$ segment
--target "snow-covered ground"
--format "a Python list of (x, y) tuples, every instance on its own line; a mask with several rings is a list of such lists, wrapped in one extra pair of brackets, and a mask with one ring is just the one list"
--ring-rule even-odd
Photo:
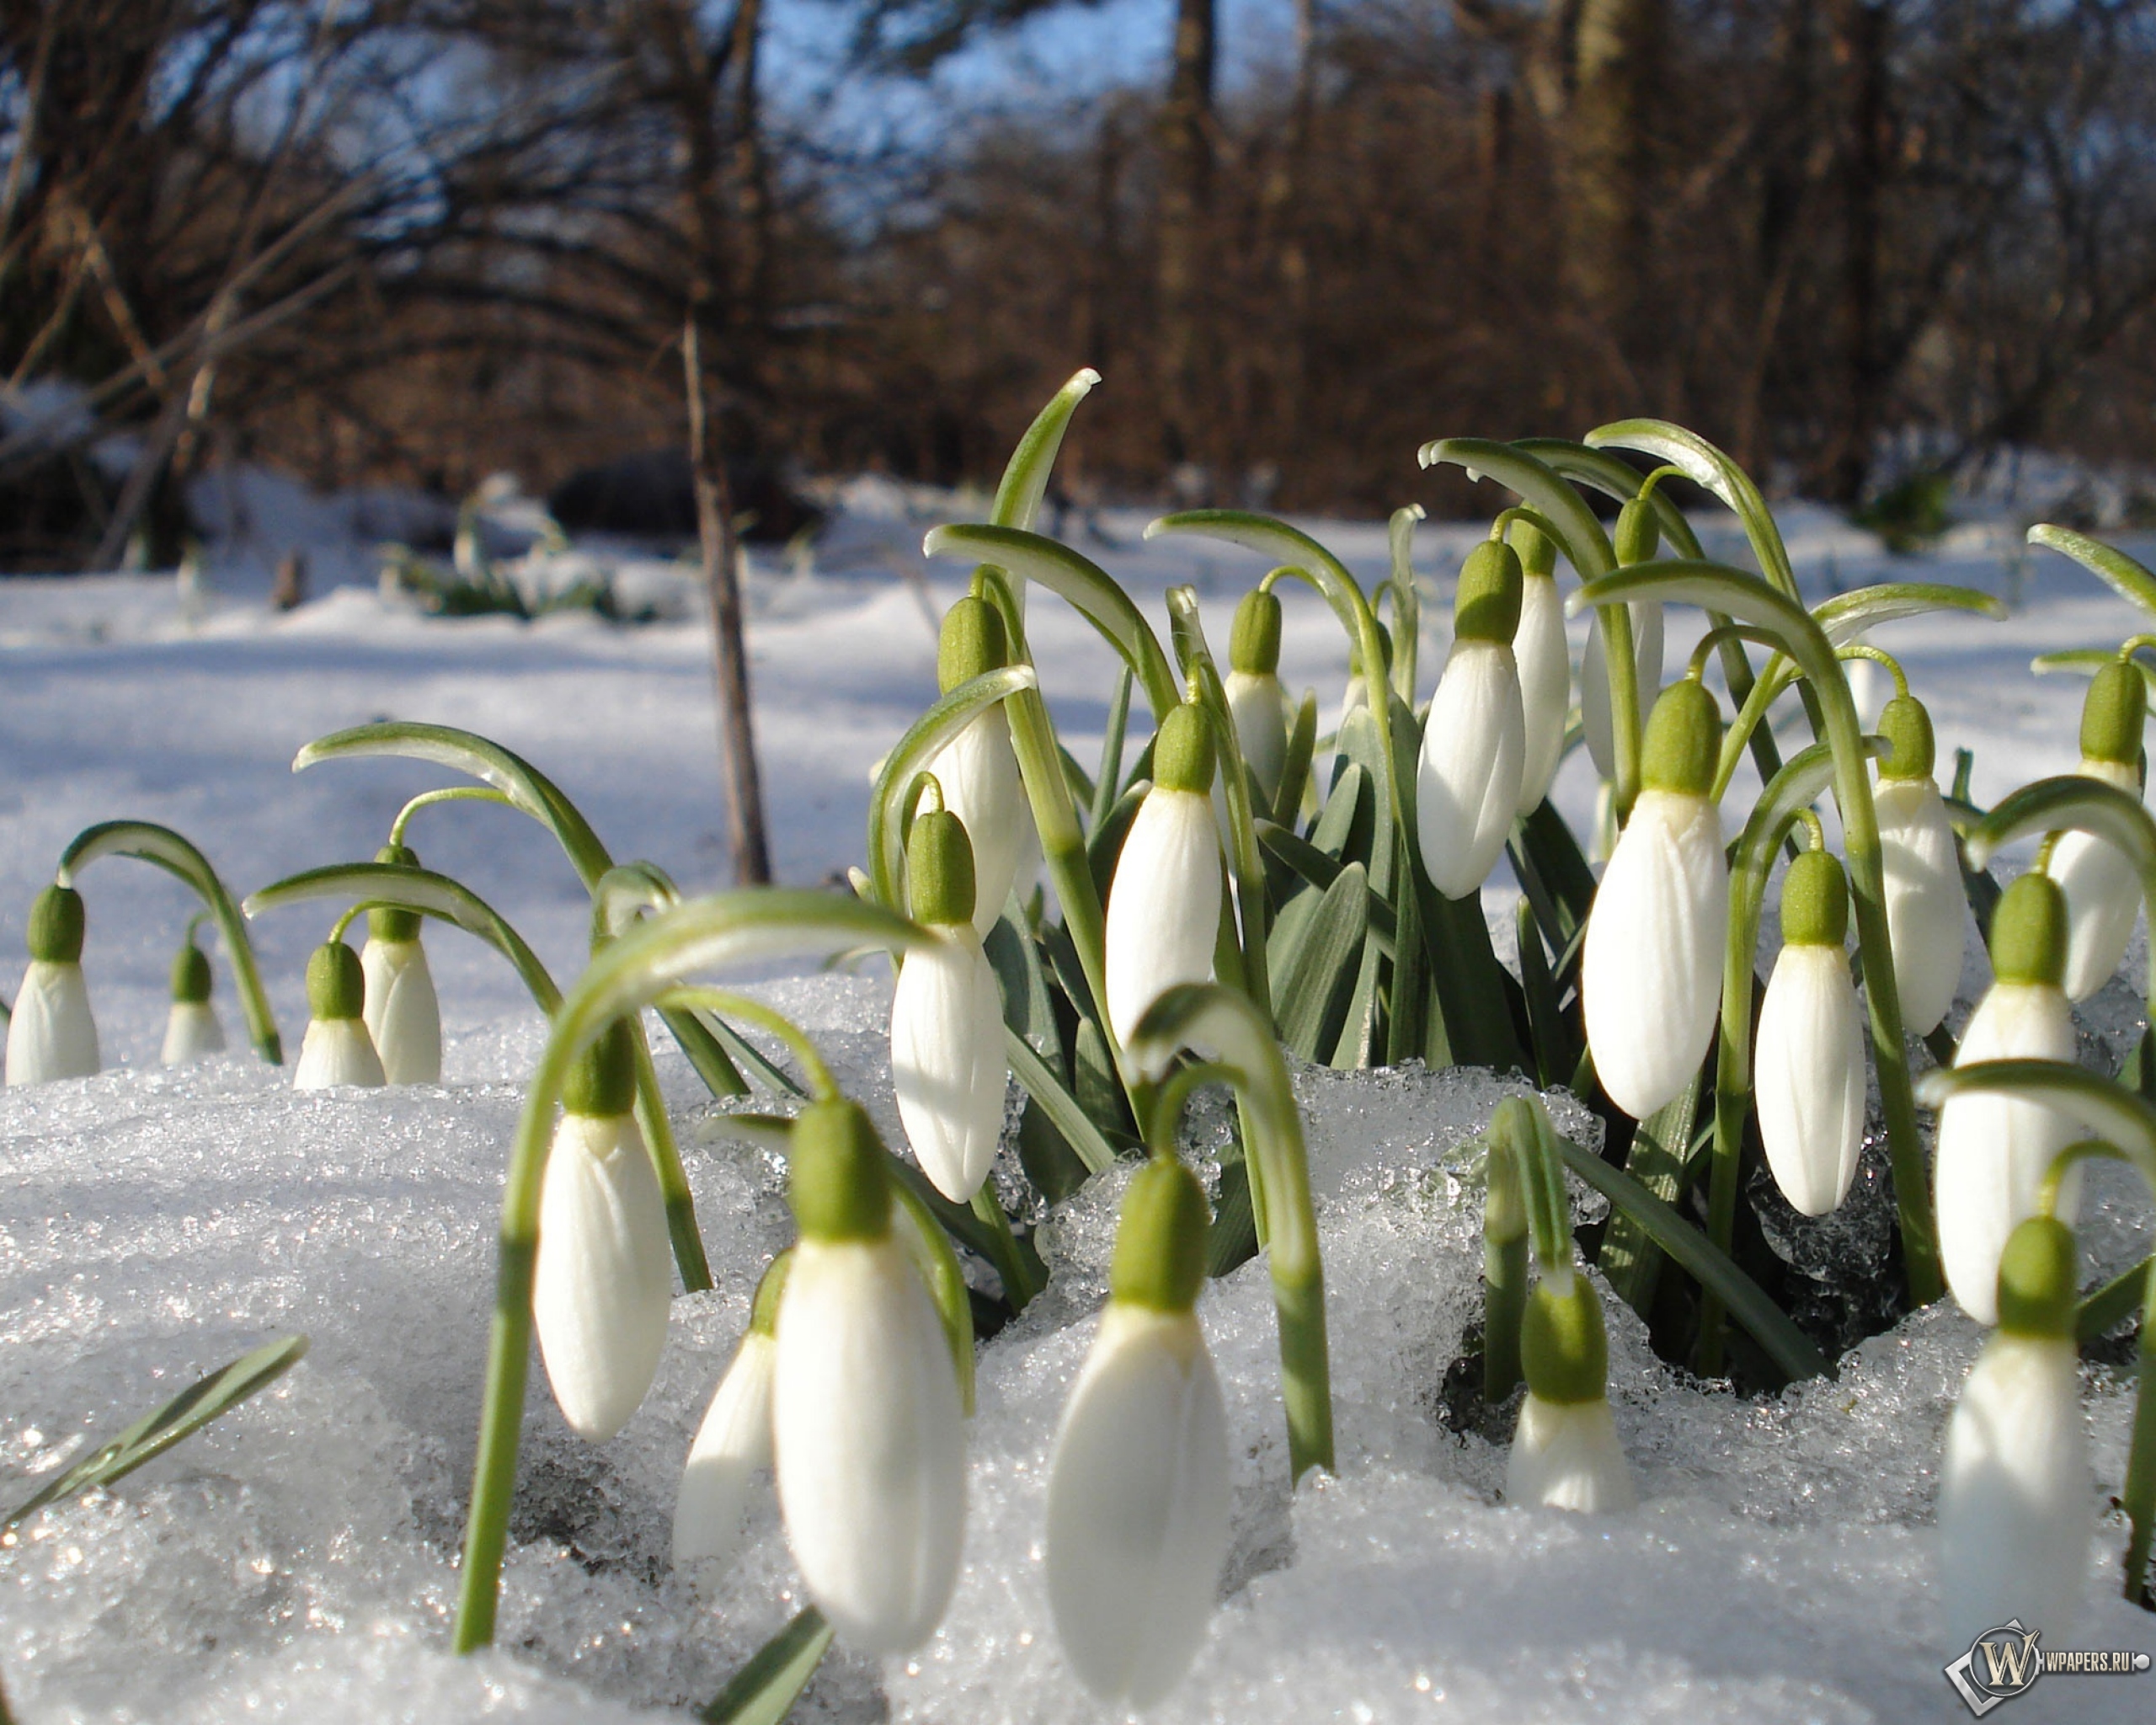
[[(313, 1337), (309, 1359), (273, 1391), (93, 1502), (29, 1523), (0, 1557), (0, 1686), (26, 1719), (626, 1719), (705, 1701), (800, 1599), (767, 1498), (750, 1556), (715, 1599), (664, 1575), (674, 1477), (762, 1263), (787, 1234), (777, 1169), (701, 1122), (699, 1087), (679, 1059), (665, 1060), (719, 1289), (679, 1301), (659, 1389), (620, 1439), (596, 1450), (571, 1439), (536, 1382), (498, 1654), (456, 1662), (445, 1650), (477, 1402), (501, 1160), (542, 1025), (513, 974), (453, 930), (429, 934), (449, 1034), (444, 1089), (303, 1096), (243, 1055), (178, 1076), (154, 1066), (184, 891), (141, 864), (109, 858), (88, 871), (88, 972), (112, 1072), (0, 1100), (0, 1503), (200, 1372), (284, 1330)], [(1613, 1305), (1614, 1390), (1646, 1503), (1634, 1515), (1592, 1523), (1497, 1506), (1502, 1450), (1438, 1420), (1437, 1389), (1476, 1305), (1478, 1205), (1461, 1175), (1497, 1089), (1485, 1079), (1308, 1077), (1323, 1215), (1342, 1448), (1340, 1476), (1289, 1498), (1262, 1267), (1216, 1284), (1201, 1308), (1230, 1387), (1238, 1537), (1211, 1643), (1164, 1720), (1957, 1717), (1929, 1576), (1929, 1510), (1940, 1428), (1979, 1335), (1951, 1311), (1934, 1311), (1867, 1344), (1836, 1381), (1746, 1403), (1678, 1381)], [(184, 830), (242, 893), (306, 866), (372, 855), (400, 803), (444, 776), (393, 761), (288, 768), (309, 738), (387, 715), (470, 727), (527, 756), (578, 801), (619, 859), (655, 859), (691, 891), (728, 880), (708, 643), (686, 575), (639, 564), (639, 592), (676, 591), (683, 620), (620, 629), (584, 616), (442, 622), (376, 591), (366, 510), (257, 497), (255, 538), (212, 558), (207, 606), (184, 606), (169, 577), (0, 582), (0, 950), (19, 952), (24, 914), (68, 838), (93, 820), (134, 815)], [(933, 617), (962, 590), (963, 570), (919, 559), (921, 530), (979, 506), (862, 481), (809, 558), (760, 559), (750, 584), (757, 725), (778, 874), (815, 884), (861, 859), (868, 768), (935, 695)], [(1116, 1193), (1090, 1188), (1054, 1222), (1055, 1285), (983, 1355), (965, 1573), (945, 1628), (918, 1657), (875, 1664), (835, 1654), (804, 1704), (808, 1717), (957, 1722), (1097, 1718), (1061, 1668), (1038, 1559), (1048, 1440), (1092, 1326)], [(1942, 753), (1972, 747), (1979, 802), (2073, 763), (2081, 681), (2029, 675), (2035, 652), (2117, 642), (2137, 617), (2081, 570), (1982, 526), (1920, 561), (1893, 560), (1828, 514), (1796, 507), (1783, 518), (1809, 596), (1881, 578), (1955, 580), (2009, 599), (2011, 621), (1925, 620), (1881, 632), (1934, 712)], [(564, 978), (583, 948), (586, 901), (548, 836), (510, 810), (462, 804), (421, 813), (411, 841), (504, 911)], [(1071, 531), (1165, 629), (1165, 590), (1198, 585), (1216, 649), (1259, 561), (1225, 546), (1140, 540), (1144, 515), (1110, 510)], [(830, 1047), (847, 1086), (894, 1125), (878, 1034), (889, 984), (871, 973), (767, 982)], [(1097, 749), (1115, 662), (1081, 619), (1038, 597), (1028, 625), (1065, 738), (1082, 761)], [(305, 905), (265, 918), (257, 936), (289, 1046), (306, 1018), (299, 970), (331, 912)], [(1290, 590), (1282, 676), (1337, 709), (1346, 652), (1327, 612)], [(2156, 1624), (2114, 1599), (2119, 1523), (2092, 1546), (2086, 1615), (2067, 1645), (2156, 1648)], [(2118, 1718), (2156, 1706), (2156, 1677), (2047, 1680), (2014, 1717)], [(1450, 575), (1478, 528), (1426, 526), (1423, 692), (1442, 660)], [(2146, 1207), (2115, 1178), (2086, 1243), (2111, 1268), (2147, 1249)], [(2121, 1481), (2131, 1387), (2090, 1378), (2099, 1487)], [(281, 616), (261, 602), (276, 556), (305, 546), (317, 600)], [(1368, 579), (1384, 571), (1382, 523), (1306, 523)], [(1593, 787), (1576, 757), (1558, 800), (1584, 831)], [(1703, 518), (1710, 554), (1742, 559), (1732, 523)], [(1676, 617), (1667, 662), (1682, 666), (1697, 619)]]

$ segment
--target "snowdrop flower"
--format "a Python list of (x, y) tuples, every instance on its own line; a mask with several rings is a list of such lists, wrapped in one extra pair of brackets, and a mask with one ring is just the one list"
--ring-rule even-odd
[(1470, 552), (1460, 572), (1455, 603), (1454, 637), (1425, 723), (1417, 777), (1417, 826), (1423, 866), (1432, 883), (1448, 898), (1460, 900), (1477, 893), (1503, 846), (1517, 814), (1526, 745), (1522, 694), (1512, 643), (1520, 619), (1523, 578), (1518, 553), (1502, 541), (1486, 541)]
[(1278, 675), (1282, 626), (1282, 602), (1270, 589), (1262, 586), (1246, 595), (1236, 609), (1230, 635), (1229, 673), (1223, 685), (1243, 761), (1250, 769), (1267, 805), (1276, 798), (1284, 766), (1288, 738), (1289, 696)]
[(964, 1525), (964, 1455), (960, 1390), (942, 1322), (905, 1246), (896, 1236), (884, 1151), (862, 1109), (836, 1098), (813, 1104), (798, 1118), (792, 1131), (790, 1196), (801, 1236), (779, 1305), (773, 1395), (774, 1459), (778, 1493), (793, 1556), (811, 1594), (841, 1638), (863, 1653), (898, 1653), (921, 1645), (937, 1628), (955, 1586)]
[(1230, 1458), (1223, 1394), (1193, 1308), (1204, 1277), (1207, 1202), (1190, 1170), (1170, 1157), (1156, 1157), (1134, 1178), (1123, 1204), (1110, 1273), (1110, 1300), (1060, 1419), (1051, 1462), (1045, 1551), (1049, 1600), (1061, 1646), (1081, 1680), (1100, 1700), (1132, 1710), (1145, 1710), (1166, 1696), (1187, 1672), (1203, 1642), (1230, 1533)]
[(1638, 1119), (1670, 1102), (1696, 1075), (1712, 1038), (1717, 1012), (1726, 931), (1728, 881), (1718, 814), (1710, 794), (1716, 766), (1721, 725), (1713, 696), (1699, 682), (1687, 677), (1662, 692), (1649, 719), (1641, 751), (1641, 789), (1593, 901), (1582, 958), (1582, 993), (1586, 1027), (1598, 1077), (1612, 1102)]
[(740, 1546), (747, 1494), (755, 1477), (772, 1464), (772, 1391), (776, 1366), (776, 1335), (779, 1302), (793, 1256), (790, 1248), (776, 1256), (760, 1282), (753, 1301), (749, 1327), (721, 1381), (691, 1445), (677, 1498), (672, 1532), (672, 1564), (678, 1570), (700, 1565), (724, 1567)]
[(161, 1063), (167, 1067), (183, 1065), (204, 1057), (226, 1051), (226, 1036), (211, 999), (212, 980), (209, 960), (193, 940), (191, 930), (174, 959), (171, 975), (171, 1001), (166, 1033), (161, 1051)]
[(382, 1087), (386, 1081), (382, 1063), (363, 1019), (364, 979), (359, 958), (341, 939), (328, 942), (317, 948), (307, 964), (307, 984), (311, 1013), (294, 1076), (294, 1088), (306, 1091), (342, 1086)]
[[(2040, 1103), (1990, 1094), (1972, 1094), (1950, 1098), (1938, 1118), (1935, 1177), (1940, 1247), (1949, 1285), (1963, 1310), (1982, 1324), (1995, 1323), (2002, 1250), (2016, 1225), (2036, 1212), (2041, 1180), (2053, 1155), (2075, 1135), (2069, 1119)], [(2009, 1058), (2073, 1061), (2077, 1046), (2068, 1004), (2061, 985), (2066, 949), (2066, 908), (2058, 886), (2043, 874), (2031, 872), (2009, 884), (1993, 913), (1990, 948), (1995, 980), (1972, 1016), (1960, 1044), (1957, 1065)], [(2069, 1222), (2077, 1210), (2080, 1178), (2077, 1167), (2060, 1182), (2057, 1212)]]
[(1116, 867), (1107, 908), (1105, 929), (1106, 1003), (1111, 1028), (1118, 1042), (1128, 1045), (1140, 1018), (1163, 991), (1180, 983), (1205, 981), (1209, 977), (1221, 901), (1220, 853), (1209, 795), (1214, 772), (1214, 747), (1206, 713), (1188, 701), (1169, 713), (1161, 725), (1154, 751), (1155, 780), (1131, 824)]
[(1849, 913), (1848, 890), (1841, 864), (1825, 851), (1808, 851), (1793, 861), (1785, 879), (1780, 912), (1784, 941), (1762, 1001), (1756, 1037), (1755, 1073), (1758, 1121), (1767, 1162), (1779, 1188), (1793, 1207), (1805, 1215), (1822, 1215), (1838, 1207), (1853, 1179), (1861, 1145), (1866, 1081), (1860, 1010), (1844, 947)]
[(1007, 1083), (1001, 991), (973, 922), (974, 878), (969, 832), (958, 816), (938, 805), (918, 813), (908, 838), (908, 888), (912, 916), (937, 937), (936, 945), (908, 954), (896, 981), (890, 1021), (891, 1061), (899, 1117), (917, 1161), (940, 1192), (957, 1204), (969, 1203), (986, 1178), (1000, 1142)]
[(1522, 601), (1513, 644), (1523, 706), (1525, 745), (1517, 814), (1523, 820), (1546, 798), (1560, 764), (1571, 698), (1571, 670), (1563, 607), (1554, 576), (1556, 549), (1549, 537), (1529, 522), (1514, 522), (1508, 535), (1523, 563)]
[[(1584, 738), (1598, 774), (1606, 781), (1616, 778), (1616, 761), (1607, 657), (1599, 608), (1591, 622), (1588, 640), (1581, 668), (1581, 710)], [(1663, 653), (1663, 613), (1660, 601), (1631, 601), (1629, 612), (1634, 648), (1636, 692), (1642, 723), (1652, 710), (1660, 681)], [(1620, 566), (1648, 561), (1655, 553), (1659, 531), (1650, 505), (1636, 499), (1623, 505), (1613, 537)]]
[[(400, 908), (383, 907), (368, 912), (369, 937), (360, 953), (365, 985), (364, 1019), (382, 1064), (387, 1081), (392, 1085), (439, 1083), (441, 1073), (441, 1034), (438, 999), (420, 937), (420, 914)], [(375, 859), (379, 862), (417, 866), (417, 855), (403, 845), (384, 846)]]
[(1914, 697), (1897, 696), (1886, 702), (1879, 727), (1891, 744), (1891, 754), (1881, 762), (1875, 802), (1881, 841), (1886, 908), (1897, 996), (1905, 1031), (1922, 1037), (1938, 1025), (1952, 1003), (1960, 977), (1971, 915), (1960, 869), (1956, 838), (1934, 776), (1935, 740), (1928, 712)]
[(1505, 1495), (1509, 1503), (1594, 1514), (1630, 1509), (1637, 1501), (1630, 1468), (1616, 1434), (1607, 1397), (1607, 1340), (1599, 1297), (1584, 1276), (1568, 1267), (1546, 1271), (1529, 1296), (1522, 1326), (1522, 1360), (1528, 1385), (1508, 1461)]
[[(975, 889), (972, 921), (977, 932), (985, 937), (999, 920), (1013, 887), (1031, 820), (1003, 706), (1000, 702), (976, 716), (934, 759), (928, 769), (942, 788), (945, 807), (958, 817), (973, 839)], [(938, 651), (938, 684), (944, 693), (1009, 662), (1008, 640), (1001, 617), (989, 602), (970, 595), (956, 601), (944, 618)]]
[(1938, 1510), (1940, 1563), (1949, 1646), (1961, 1647), (2012, 1617), (2041, 1629), (2051, 1641), (2069, 1645), (2082, 1592), (2092, 1528), (2091, 1475), (2073, 1329), (2077, 1273), (2072, 1231), (2053, 1218), (2033, 1217), (2016, 1227), (2000, 1260), (1995, 1294), (1999, 1321), (1965, 1383), (1945, 1434)]
[(634, 1046), (628, 1021), (618, 1019), (597, 1038), (572, 1069), (543, 1175), (532, 1308), (541, 1354), (558, 1406), (571, 1429), (590, 1442), (606, 1442), (625, 1426), (650, 1388), (664, 1344), (671, 1290), (670, 1248), (664, 1203), (655, 1172), (634, 1115)]
[[(2062, 832), (2054, 844), (2047, 872), (2058, 884), (2068, 908), (2068, 948), (2063, 985), (2070, 1001), (2085, 1000), (2108, 981), (2119, 968), (2142, 905), (2141, 884), (2127, 857), (2111, 843), (2084, 830)], [(2142, 673), (2132, 662), (2114, 661), (2100, 669), (2086, 697), (2081, 725), (2079, 773), (2138, 797), (2142, 793), (2140, 763), (2147, 698)]]
[(98, 1038), (80, 964), (85, 931), (84, 907), (79, 893), (55, 884), (42, 890), (34, 903), (27, 932), (30, 961), (14, 1003), (6, 1036), (5, 1081), (11, 1087), (96, 1075), (101, 1065)]

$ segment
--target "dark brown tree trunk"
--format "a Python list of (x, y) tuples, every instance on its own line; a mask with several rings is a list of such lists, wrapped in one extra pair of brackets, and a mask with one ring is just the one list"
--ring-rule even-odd
[(1161, 115), (1161, 233), (1157, 280), (1164, 451), (1171, 464), (1197, 458), (1208, 356), (1203, 297), (1211, 195), (1216, 35), (1214, 0), (1178, 0), (1171, 77)]
[(1879, 338), (1881, 210), (1889, 152), (1886, 56), (1889, 7), (1886, 0), (1834, 0), (1830, 16), (1833, 61), (1846, 108), (1839, 177), (1844, 230), (1837, 339), (1841, 357), (1840, 419), (1822, 458), (1817, 483), (1826, 500), (1846, 505), (1858, 502), (1868, 478), (1889, 380)]
[(1653, 67), (1664, 30), (1666, 0), (1581, 0), (1574, 12), (1570, 46), (1572, 91), (1565, 131), (1565, 278), (1576, 306), (1627, 357), (1639, 350), (1639, 286), (1646, 262), (1652, 163), (1647, 116), (1653, 90)]

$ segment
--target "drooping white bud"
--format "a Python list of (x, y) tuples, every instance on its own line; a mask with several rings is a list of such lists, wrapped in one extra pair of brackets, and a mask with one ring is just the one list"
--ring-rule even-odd
[[(1582, 722), (1584, 739), (1598, 776), (1606, 780), (1614, 779), (1616, 765), (1607, 661), (1598, 609), (1593, 620), (1580, 672)], [(1663, 654), (1663, 607), (1657, 601), (1639, 601), (1629, 606), (1635, 652), (1636, 693), (1642, 722), (1652, 711), (1659, 685)]]
[(1461, 569), (1455, 605), (1454, 638), (1425, 724), (1417, 776), (1417, 825), (1422, 863), (1432, 883), (1449, 899), (1464, 899), (1479, 891), (1516, 820), (1525, 753), (1524, 718), (1518, 670), (1511, 644), (1520, 618), (1523, 579), (1519, 558), (1509, 545), (1492, 540), (1473, 548)]
[(755, 1476), (771, 1467), (772, 1455), (772, 1392), (776, 1357), (775, 1337), (751, 1329), (742, 1339), (719, 1384), (691, 1448), (677, 1498), (672, 1533), (672, 1562), (676, 1570), (706, 1564), (723, 1567), (739, 1550), (747, 1495)]
[(1768, 1164), (1785, 1198), (1802, 1215), (1822, 1216), (1838, 1206), (1853, 1180), (1861, 1146), (1865, 1092), (1864, 1042), (1860, 1010), (1844, 947), (1848, 913), (1848, 889), (1839, 863), (1825, 852), (1807, 852), (1794, 862), (1785, 880), (1782, 905), (1784, 941), (1762, 1001), (1754, 1052), (1757, 1117)]
[(379, 1087), (386, 1082), (382, 1064), (361, 1015), (364, 999), (363, 975), (357, 955), (341, 940), (333, 940), (317, 948), (307, 964), (307, 984), (311, 1015), (293, 1077), (295, 1089), (307, 1090), (344, 1086)]
[(1205, 714), (1187, 703), (1168, 715), (1155, 747), (1155, 781), (1133, 820), (1118, 861), (1105, 916), (1106, 1009), (1115, 1039), (1127, 1046), (1146, 1009), (1168, 988), (1209, 978), (1221, 901), (1220, 852), (1209, 792), (1214, 764)]
[(1929, 775), (1916, 779), (1882, 779), (1875, 793), (1885, 887), (1885, 901), (1898, 998), (1904, 1028), (1912, 1035), (1925, 1035), (1945, 1017), (1959, 983), (1971, 915), (1961, 875), (1955, 838), (1943, 799)]
[(1284, 765), (1288, 737), (1289, 697), (1277, 675), (1230, 671), (1223, 685), (1242, 757), (1268, 802), (1277, 796)]
[(891, 1021), (891, 1060), (899, 1116), (915, 1156), (939, 1191), (957, 1203), (969, 1203), (987, 1178), (1000, 1142), (1007, 1082), (1001, 990), (978, 936), (970, 924), (931, 926), (938, 943), (908, 954), (894, 989)]
[[(2047, 871), (2064, 895), (2068, 912), (2068, 948), (2063, 985), (2069, 1001), (2086, 1000), (2116, 974), (2142, 908), (2141, 884), (2127, 857), (2108, 841), (2081, 830), (2068, 830), (2056, 841)], [(2108, 761), (2084, 758), (2079, 773), (2138, 797), (2140, 787), (2137, 768)]]
[(360, 954), (365, 985), (364, 1019), (381, 1060), (387, 1081), (392, 1085), (439, 1083), (441, 1074), (441, 1036), (439, 1002), (424, 949), (419, 939), (392, 940), (369, 937)]
[(7, 1039), (6, 1083), (16, 1087), (95, 1075), (101, 1068), (99, 1041), (80, 964), (33, 960), (29, 965), (14, 1002)]
[(1528, 1383), (1508, 1461), (1505, 1495), (1509, 1503), (1593, 1514), (1617, 1513), (1633, 1508), (1636, 1499), (1630, 1466), (1615, 1430), (1607, 1395), (1607, 1341), (1598, 1294), (1585, 1276), (1568, 1268), (1546, 1272), (1530, 1293), (1521, 1323), (1522, 1364)]
[[(928, 769), (941, 786), (944, 807), (960, 819), (972, 839), (976, 890), (971, 920), (984, 938), (1000, 918), (1015, 884), (1032, 823), (1004, 708), (999, 703), (979, 713), (934, 757)], [(945, 693), (1009, 661), (1008, 639), (1000, 615), (990, 603), (970, 596), (957, 601), (945, 617), (938, 650), (938, 683)], [(1021, 601), (1025, 584), (1017, 584)]]
[(227, 1050), (227, 1041), (214, 1006), (209, 1001), (174, 1001), (171, 1004), (160, 1056), (161, 1064), (168, 1067), (182, 1065)]
[(1524, 819), (1547, 797), (1560, 764), (1571, 697), (1571, 668), (1562, 601), (1550, 573), (1535, 574), (1530, 563), (1524, 579), (1519, 623), (1513, 641), (1523, 707), (1525, 746), (1517, 814)]

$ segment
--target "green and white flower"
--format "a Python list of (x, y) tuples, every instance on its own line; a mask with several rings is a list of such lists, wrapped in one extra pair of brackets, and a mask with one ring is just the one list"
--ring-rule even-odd
[(211, 1001), (212, 977), (208, 958), (194, 942), (191, 930), (174, 959), (171, 976), (171, 1001), (160, 1059), (165, 1067), (179, 1066), (227, 1050), (226, 1035)]
[(1911, 1035), (1925, 1035), (1940, 1023), (1955, 1000), (1971, 920), (1954, 831), (1934, 775), (1935, 740), (1929, 713), (1915, 697), (1897, 695), (1882, 711), (1880, 728), (1892, 746), (1881, 765), (1875, 797), (1890, 943), (1903, 1026)]
[(1285, 762), (1289, 731), (1289, 697), (1278, 675), (1282, 623), (1281, 601), (1269, 588), (1261, 586), (1246, 595), (1237, 606), (1230, 633), (1230, 670), (1223, 686), (1241, 755), (1267, 805), (1277, 796)]
[(362, 1016), (365, 985), (360, 959), (341, 938), (323, 943), (311, 956), (306, 974), (311, 1014), (294, 1075), (294, 1088), (304, 1091), (342, 1086), (382, 1087), (386, 1081), (383, 1068)]
[[(369, 936), (360, 954), (365, 985), (364, 1018), (382, 1064), (388, 1084), (438, 1084), (441, 1073), (441, 1028), (438, 999), (422, 942), (419, 913), (399, 908), (377, 908), (368, 912)], [(417, 866), (417, 855), (403, 845), (391, 844), (377, 852), (376, 862)]]
[(1523, 579), (1519, 558), (1508, 544), (1488, 540), (1470, 552), (1460, 572), (1455, 604), (1454, 637), (1423, 730), (1415, 790), (1417, 832), (1423, 865), (1433, 884), (1449, 899), (1464, 899), (1480, 891), (1517, 818), (1526, 745), (1521, 688), (1512, 643), (1520, 620)]
[[(2142, 906), (2141, 884), (2127, 857), (2110, 841), (2076, 828), (2057, 836), (2047, 871), (2060, 887), (2068, 907), (2068, 948), (2063, 985), (2069, 1000), (2079, 1001), (2090, 996), (2117, 972)], [(2141, 757), (2147, 700), (2143, 673), (2132, 662), (2115, 661), (2099, 669), (2085, 700), (2080, 730), (2080, 774), (2138, 797), (2142, 794)]]
[(1637, 1500), (1630, 1466), (1616, 1433), (1607, 1395), (1608, 1343), (1599, 1297), (1585, 1276), (1572, 1268), (1545, 1268), (1529, 1299), (1522, 1325), (1521, 1355), (1527, 1386), (1508, 1461), (1505, 1491), (1508, 1502), (1593, 1514), (1630, 1510)]
[(1206, 713), (1198, 703), (1187, 701), (1166, 716), (1155, 743), (1154, 779), (1131, 824), (1117, 864), (1105, 914), (1106, 1009), (1116, 1039), (1127, 1046), (1141, 1017), (1161, 995), (1176, 984), (1203, 982), (1210, 977), (1222, 894), (1220, 847), (1209, 794), (1214, 774), (1215, 750)]
[(1521, 559), (1523, 579), (1519, 620), (1512, 641), (1523, 706), (1524, 750), (1517, 814), (1523, 819), (1546, 798), (1560, 765), (1572, 695), (1572, 676), (1563, 603), (1555, 578), (1556, 548), (1550, 537), (1529, 522), (1519, 521), (1512, 525), (1508, 537)]
[(96, 1075), (101, 1066), (98, 1035), (80, 964), (85, 932), (84, 908), (79, 893), (55, 884), (42, 890), (33, 905), (26, 935), (30, 960), (15, 1000), (7, 1032), (5, 1078), (10, 1087)]
[(1793, 1207), (1806, 1215), (1822, 1215), (1838, 1207), (1854, 1178), (1861, 1146), (1866, 1086), (1862, 1020), (1844, 948), (1849, 897), (1841, 864), (1828, 852), (1814, 850), (1796, 857), (1785, 879), (1781, 906), (1784, 943), (1764, 993), (1756, 1035), (1754, 1071), (1758, 1121), (1766, 1158), (1777, 1185)]
[[(1004, 709), (1000, 702), (980, 713), (937, 755), (928, 768), (941, 787), (945, 807), (961, 820), (973, 839), (975, 887), (973, 926), (984, 937), (1000, 919), (1018, 873), (1033, 825)], [(954, 603), (943, 621), (938, 653), (938, 681), (944, 693), (1009, 662), (1008, 638), (1001, 615), (985, 601), (968, 595)]]
[(752, 1305), (750, 1325), (722, 1378), (690, 1450), (676, 1502), (672, 1535), (672, 1562), (676, 1569), (705, 1567), (723, 1569), (739, 1549), (748, 1494), (755, 1477), (772, 1466), (772, 1388), (776, 1361), (776, 1336), (779, 1302), (792, 1259), (791, 1249), (776, 1257), (760, 1280)]

